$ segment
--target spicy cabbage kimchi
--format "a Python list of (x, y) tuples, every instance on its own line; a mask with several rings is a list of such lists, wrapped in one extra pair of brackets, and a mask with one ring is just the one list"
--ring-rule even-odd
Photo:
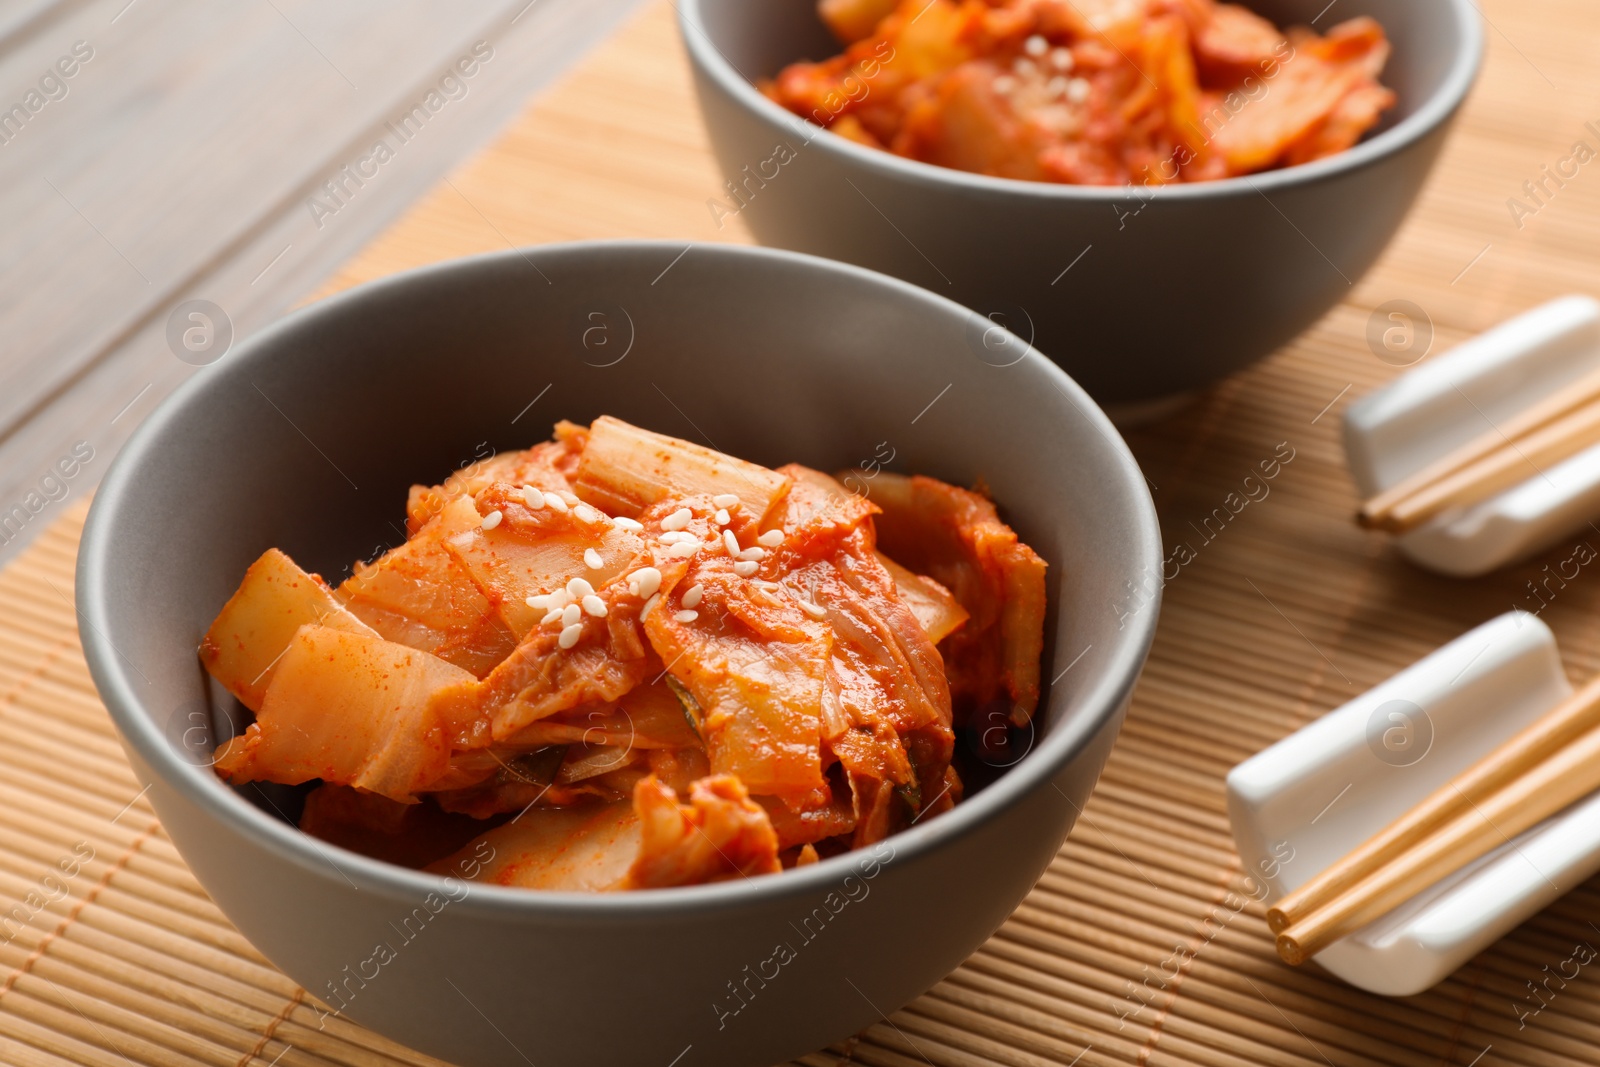
[(1039, 702), (1046, 564), (1005, 525), (986, 496), (928, 478), (879, 473), (855, 493), (827, 474), (792, 465), (773, 470), (604, 416), (588, 428), (562, 422), (549, 443), (484, 459), (408, 496), (405, 541), (332, 587), (274, 548), (255, 561), (206, 634), (199, 652), (206, 669), (256, 717), (218, 752), (216, 771), (231, 783), (316, 784), (305, 799), (300, 828), (327, 841), (396, 863), (521, 887), (584, 892), (682, 886), (775, 872), (874, 843), (961, 802), (956, 733), (972, 723), (1025, 727)]
[(1323, 35), (1301, 26), (1283, 30), (1241, 5), (1210, 0), (819, 0), (819, 15), (846, 47), (841, 54), (821, 61), (793, 63), (761, 87), (771, 100), (852, 141), (928, 163), (997, 177), (1075, 184), (1149, 186), (1211, 180), (1300, 164), (1346, 151), (1375, 126), (1397, 97), (1379, 81), (1391, 49), (1383, 28), (1362, 15), (1330, 26)]

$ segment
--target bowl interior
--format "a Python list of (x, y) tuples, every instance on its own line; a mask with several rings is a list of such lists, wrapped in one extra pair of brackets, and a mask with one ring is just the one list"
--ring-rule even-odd
[(1115, 431), (1083, 393), (1041, 356), (1018, 346), (1002, 360), (966, 310), (919, 289), (859, 270), (788, 252), (648, 243), (553, 246), (462, 261), (373, 285), (302, 312), (207, 369), (150, 418), (120, 457), (96, 501), (80, 564), (80, 599), (91, 666), (124, 734), (158, 772), (211, 803), (242, 807), (206, 767), (210, 739), (193, 728), (207, 689), (193, 649), (253, 558), (272, 545), (337, 584), (353, 564), (402, 541), (406, 490), (490, 453), (542, 441), (559, 417), (585, 422), (606, 413), (771, 465), (792, 461), (870, 476), (875, 463), (968, 485), (985, 482), (1018, 532), (1050, 563), (1046, 679), (1072, 668), (1048, 694), (1033, 758), (1078, 744), (1111, 715), (1136, 676), (1153, 629), (1160, 562), (1158, 532), (1145, 483)]
[[(1369, 137), (1395, 126), (1423, 108), (1426, 103), (1451, 85), (1451, 71), (1476, 36), (1469, 21), (1476, 17), (1465, 0), (1339, 0), (1331, 6), (1326, 0), (1249, 0), (1245, 5), (1281, 27), (1308, 25), (1322, 33), (1341, 21), (1364, 15), (1380, 21), (1394, 46), (1382, 82), (1396, 91), (1399, 100)], [(771, 77), (788, 64), (800, 60), (819, 60), (839, 53), (841, 47), (817, 16), (815, 0), (768, 0), (759, 4), (741, 0), (689, 0), (698, 10), (707, 41), (736, 71), (750, 81)]]

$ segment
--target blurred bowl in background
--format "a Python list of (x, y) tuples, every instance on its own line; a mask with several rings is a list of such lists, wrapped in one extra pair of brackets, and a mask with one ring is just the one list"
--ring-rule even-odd
[[(842, 50), (816, 15), (814, 0), (680, 0), (680, 24), (712, 142), (725, 176), (738, 184), (758, 174), (738, 215), (762, 243), (854, 263), (922, 285), (1006, 326), (1056, 360), (1101, 404), (1138, 406), (1195, 390), (1259, 360), (1306, 329), (1347, 295), (1395, 234), (1434, 165), (1454, 116), (1477, 77), (1483, 36), (1473, 0), (1342, 0), (1330, 22), (1367, 14), (1381, 22), (1394, 47), (1383, 80), (1399, 97), (1381, 125), (1354, 149), (1310, 164), (1222, 181), (1160, 187), (1088, 187), (994, 178), (930, 165), (854, 143), (810, 124), (763, 96), (753, 83), (800, 59), (819, 60)], [(1255, 0), (1249, 6), (1280, 26), (1305, 25), (1327, 13), (1327, 0)], [(777, 176), (761, 182), (758, 167), (786, 148)]]

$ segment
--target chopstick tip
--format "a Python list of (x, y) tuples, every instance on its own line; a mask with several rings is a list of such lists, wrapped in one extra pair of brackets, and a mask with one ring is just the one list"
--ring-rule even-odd
[(1298, 966), (1304, 963), (1307, 956), (1298, 941), (1290, 932), (1285, 931), (1278, 934), (1275, 940), (1276, 950), (1281, 959), (1292, 966)]
[(1364, 506), (1355, 513), (1355, 522), (1361, 529), (1397, 534), (1407, 532), (1410, 526), (1407, 522), (1397, 518), (1392, 511), (1387, 509), (1377, 510), (1368, 506)]

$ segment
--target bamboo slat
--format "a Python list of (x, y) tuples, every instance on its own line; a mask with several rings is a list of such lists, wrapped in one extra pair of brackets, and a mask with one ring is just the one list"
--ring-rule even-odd
[[(1398, 373), (1366, 348), (1366, 320), (1389, 299), (1413, 300), (1434, 320), (1434, 351), (1567, 291), (1600, 291), (1600, 178), (1582, 172), (1518, 230), (1505, 202), (1581, 137), (1599, 86), (1600, 12), (1582, 0), (1485, 0), (1491, 31), (1487, 70), (1433, 183), (1389, 254), (1340, 306), (1277, 357), (1213, 389), (1171, 419), (1129, 436), (1154, 485), (1169, 549), (1187, 541), (1198, 557), (1171, 580), (1152, 660), (1100, 788), (1035, 892), (987, 945), (924, 997), (846, 1042), (797, 1061), (807, 1067), (1028, 1067), (1063, 1064), (1157, 1067), (1376, 1067), (1600, 1064), (1600, 985), (1586, 973), (1536, 1000), (1532, 990), (1582, 943), (1600, 945), (1600, 882), (1579, 887), (1430, 992), (1400, 1001), (1359, 994), (1315, 969), (1280, 965), (1259, 903), (1243, 901), (1244, 880), (1227, 831), (1221, 780), (1228, 767), (1513, 604), (1537, 611), (1555, 629), (1574, 678), (1600, 671), (1600, 569), (1532, 592), (1576, 546), (1470, 584), (1430, 576), (1399, 561), (1384, 535), (1358, 530), (1349, 518), (1358, 503), (1340, 457), (1337, 427), (1341, 406)], [(252, 1067), (426, 1067), (433, 1062), (337, 1018), (319, 1031), (312, 999), (259, 956), (206, 900), (159, 827), (121, 756), (83, 665), (70, 598), (82, 509), (71, 510), (0, 577), (0, 913), (13, 909), (79, 841), (95, 852), (61, 898), (0, 932), (0, 1063)], [(667, 5), (649, 9), (338, 275), (325, 292), (435, 260), (523, 243), (621, 235), (747, 241), (736, 220), (719, 232), (704, 205), (722, 184), (706, 145)], [(1209, 537), (1197, 529), (1251, 468), (1283, 445), (1295, 450), (1270, 492)]]

